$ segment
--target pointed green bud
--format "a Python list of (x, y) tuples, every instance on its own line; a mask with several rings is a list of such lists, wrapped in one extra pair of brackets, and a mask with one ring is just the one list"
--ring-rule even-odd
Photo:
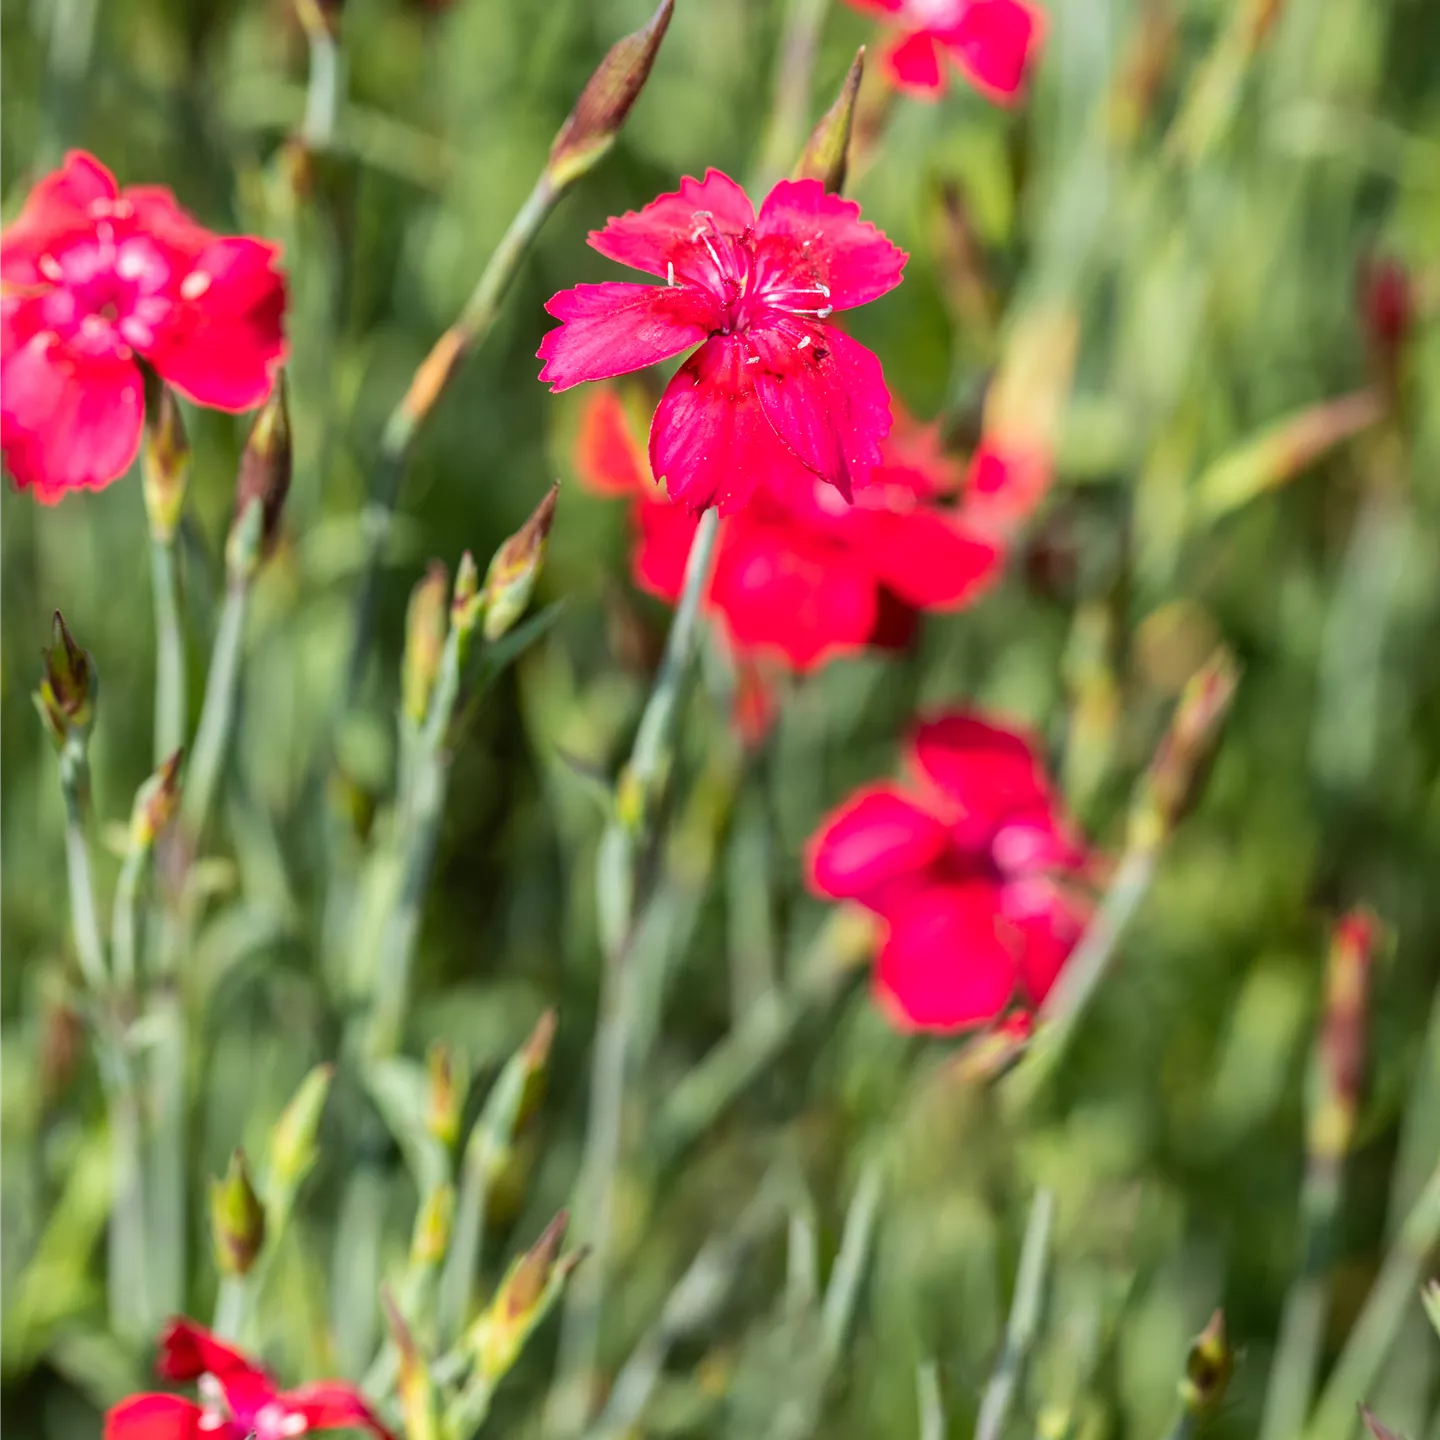
[(72, 731), (86, 734), (94, 720), (94, 701), (98, 687), (91, 658), (74, 640), (59, 611), (53, 613), (51, 646), (43, 649), (44, 673), (34, 699), (41, 718), (57, 747), (63, 746)]
[(266, 1227), (265, 1211), (254, 1188), (243, 1150), (237, 1148), (233, 1154), (228, 1171), (223, 1179), (212, 1179), (210, 1186), (210, 1206), (213, 1249), (217, 1266), (224, 1276), (243, 1276), (250, 1271), (263, 1246)]
[(593, 74), (552, 144), (546, 175), (554, 189), (560, 190), (590, 170), (607, 153), (647, 80), (673, 12), (673, 0), (663, 0), (646, 25), (613, 45)]
[(1217, 1309), (1204, 1329), (1194, 1340), (1187, 1356), (1185, 1376), (1180, 1385), (1180, 1396), (1187, 1413), (1201, 1418), (1213, 1414), (1224, 1401), (1234, 1367), (1234, 1353), (1229, 1341), (1223, 1310)]
[(438, 559), (431, 561), (425, 577), (412, 590), (407, 618), (406, 642), (402, 667), (402, 702), (406, 717), (418, 727), (424, 724), (435, 683), (439, 673), (447, 631), (448, 572), (444, 563)]
[(516, 1057), (522, 1071), (522, 1084), (513, 1127), (516, 1132), (523, 1129), (538, 1108), (544, 1096), (548, 1078), (548, 1065), (557, 1025), (557, 1012), (552, 1008), (543, 1013)]
[(432, 1188), (418, 1210), (412, 1234), (411, 1263), (417, 1267), (434, 1268), (442, 1262), (449, 1244), (454, 1211), (455, 1195), (453, 1185), (441, 1184)]
[(269, 1145), (269, 1175), (276, 1184), (293, 1191), (309, 1171), (318, 1153), (316, 1142), (321, 1118), (334, 1076), (334, 1066), (328, 1063), (316, 1066), (306, 1076), (272, 1130)]
[(145, 422), (141, 454), (144, 500), (152, 538), (166, 544), (173, 540), (182, 512), (191, 470), (191, 451), (176, 394), (152, 373), (147, 372)]
[(430, 1046), (427, 1055), (427, 1094), (426, 1127), (429, 1133), (448, 1149), (453, 1147), (458, 1140), (468, 1085), (466, 1067), (444, 1043), (436, 1042)]
[(858, 50), (837, 97), (813, 130), (792, 173), (792, 180), (819, 179), (827, 191), (838, 193), (843, 190), (847, 173), (850, 144), (856, 101), (864, 69), (865, 47), (861, 46)]
[(439, 1396), (425, 1356), (416, 1341), (388, 1286), (381, 1286), (381, 1302), (390, 1334), (399, 1358), (398, 1390), (406, 1440), (441, 1440)]
[(451, 607), (451, 623), (467, 637), (477, 625), (485, 603), (485, 595), (481, 589), (478, 569), (472, 553), (468, 550), (463, 553), (457, 569)]
[[(278, 534), (282, 509), (290, 487), (292, 468), (292, 440), (285, 373), (281, 371), (269, 397), (256, 416), (241, 457), (237, 481), (235, 514), (227, 544), (227, 567), (232, 577), (253, 575), (264, 553), (272, 547)], [(258, 511), (258, 524), (252, 517)]]
[(1150, 848), (1164, 840), (1195, 803), (1214, 755), (1239, 682), (1239, 668), (1232, 654), (1222, 647), (1188, 681), (1174, 711), (1168, 731), (1160, 743), (1140, 789), (1139, 800), (1131, 818), (1130, 844), (1135, 848)]
[(523, 526), (500, 547), (491, 562), (485, 580), (485, 609), (483, 632), (485, 639), (492, 642), (506, 634), (521, 617), (528, 606), (542, 567), (547, 541), (553, 523), (559, 483), (550, 489)]
[(149, 850), (173, 818), (178, 807), (180, 792), (179, 774), (184, 750), (177, 749), (165, 760), (157, 771), (144, 782), (137, 793), (131, 816), (130, 843), (135, 850)]

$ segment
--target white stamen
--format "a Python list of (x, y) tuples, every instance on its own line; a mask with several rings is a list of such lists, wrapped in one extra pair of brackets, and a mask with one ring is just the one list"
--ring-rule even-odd
[(39, 260), (38, 267), (43, 277), (58, 283), (63, 277), (63, 271), (61, 265), (53, 255), (45, 254)]
[(747, 365), (754, 365), (759, 363), (760, 359), (759, 355), (753, 355), (748, 357), (744, 363)]
[(122, 279), (133, 280), (139, 277), (146, 269), (146, 258), (139, 247), (131, 245), (120, 248), (116, 263), (116, 272)]
[(133, 204), (128, 200), (121, 198), (113, 202), (112, 212), (116, 218), (124, 219), (130, 218), (134, 212)]
[(667, 263), (667, 286), (673, 287), (675, 284), (675, 273), (673, 261)]
[(205, 294), (212, 282), (212, 276), (207, 272), (197, 269), (186, 276), (180, 288), (180, 292), (183, 298), (189, 301), (193, 301)]
[(800, 341), (797, 347), (798, 350), (802, 350), (808, 347), (812, 342), (812, 337), (807, 334)]
[(280, 1434), (285, 1437), (296, 1437), (304, 1435), (309, 1427), (306, 1417), (300, 1414), (291, 1413), (283, 1419), (280, 1426)]

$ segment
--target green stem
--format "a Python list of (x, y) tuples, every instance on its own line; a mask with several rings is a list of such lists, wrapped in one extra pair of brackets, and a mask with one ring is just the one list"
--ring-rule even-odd
[(309, 36), (309, 70), (304, 113), (299, 134), (307, 148), (314, 151), (327, 150), (333, 142), (343, 89), (343, 57), (337, 39), (322, 29), (315, 29)]
[(1182, 1408), (1174, 1424), (1167, 1434), (1167, 1440), (1193, 1440), (1197, 1427), (1197, 1415), (1188, 1408)]
[(821, 1315), (822, 1339), (828, 1368), (833, 1368), (843, 1350), (871, 1250), (875, 1223), (883, 1190), (883, 1174), (878, 1161), (871, 1160), (863, 1171), (845, 1218), (840, 1244), (822, 1302)]
[(920, 1440), (946, 1440), (948, 1426), (940, 1384), (938, 1366), (934, 1360), (928, 1360), (918, 1364), (916, 1377)]
[(814, 66), (821, 31), (830, 0), (790, 0), (780, 44), (770, 122), (764, 145), (757, 191), (765, 191), (789, 171), (805, 142)]
[[(247, 575), (232, 575), (229, 581), (210, 662), (203, 705), (182, 796), (181, 817), (184, 836), (198, 848), (202, 842), (230, 746), (234, 724), (251, 583)], [(250, 512), (258, 520), (261, 508), (257, 505)]]
[(600, 842), (598, 881), (601, 937), (604, 954), (599, 1011), (592, 1062), (586, 1144), (577, 1186), (576, 1209), (590, 1253), (567, 1288), (562, 1323), (559, 1370), (552, 1395), (552, 1424), (557, 1434), (578, 1434), (588, 1417), (589, 1404), (583, 1390), (598, 1353), (600, 1319), (612, 1243), (615, 1180), (619, 1162), (627, 1060), (635, 1003), (635, 970), (630, 953), (643, 904), (642, 877), (653, 841), (654, 819), (673, 758), (674, 737), (682, 698), (700, 632), (702, 601), (711, 573), (719, 530), (719, 513), (712, 508), (703, 513), (690, 547), (682, 589), (656, 679), (640, 721), (629, 762), (619, 781), (614, 814)]
[(1034, 1197), (1023, 1241), (1012, 1303), (1002, 1348), (984, 1394), (976, 1424), (975, 1440), (997, 1440), (1003, 1434), (1018, 1383), (1038, 1330), (1054, 1206), (1053, 1192), (1042, 1189)]
[(97, 999), (105, 997), (110, 989), (85, 829), (89, 787), (89, 771), (85, 737), (73, 733), (66, 741), (60, 757), (60, 772), (65, 811), (65, 844), (72, 927), (78, 959), (86, 985)]
[(186, 656), (178, 583), (177, 552), (173, 539), (166, 540), (151, 535), (150, 548), (157, 648), (154, 728), (154, 759), (157, 767), (185, 743), (187, 702)]
[(1427, 1264), (1440, 1239), (1440, 1165), (1436, 1166), (1404, 1221), (1324, 1389), (1307, 1434), (1310, 1440), (1335, 1440), (1348, 1434), (1357, 1402), (1365, 1399), (1383, 1364), (1409, 1306), (1413, 1304)]
[(392, 411), (384, 429), (372, 496), (364, 515), (365, 550), (346, 685), (346, 701), (353, 700), (363, 679), (373, 635), (382, 561), (387, 548), (410, 451), (427, 416), (457, 370), (461, 358), (484, 340), (496, 317), (501, 302), (542, 225), (565, 189), (543, 171), (492, 255), (456, 323), (439, 344), (448, 347), (441, 368), (419, 388), (420, 373), (440, 359), (440, 345), (430, 354), (407, 394)]
[(1117, 950), (1118, 943), (1151, 886), (1159, 858), (1158, 847), (1136, 845), (1127, 851), (1103, 900), (1038, 1013), (1035, 1037), (1024, 1057), (1004, 1082), (1009, 1101), (1022, 1109), (1037, 1097), (1068, 1047), (1080, 1019), (1104, 977)]
[(136, 995), (139, 920), (138, 915), (140, 891), (152, 852), (149, 846), (137, 844), (132, 841), (121, 869), (113, 905), (111, 949), (114, 983), (119, 995), (128, 999)]

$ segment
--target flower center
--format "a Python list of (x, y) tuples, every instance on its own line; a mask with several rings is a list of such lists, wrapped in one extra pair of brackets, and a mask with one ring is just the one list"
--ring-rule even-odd
[(45, 326), (71, 347), (91, 356), (128, 359), (134, 350), (147, 351), (155, 342), (157, 329), (168, 319), (175, 305), (171, 294), (175, 277), (170, 257), (148, 236), (134, 233), (118, 239), (110, 220), (98, 220), (93, 234), (78, 238), (56, 253), (46, 253), (39, 262), (39, 270), (49, 286), (40, 299)]
[[(704, 286), (722, 303), (722, 319), (718, 332), (729, 335), (764, 323), (776, 310), (794, 316), (825, 320), (832, 312), (830, 288), (817, 280), (782, 272), (776, 273), (757, 263), (757, 249), (752, 227), (737, 233), (722, 232), (711, 211), (696, 211), (689, 240), (703, 249), (699, 275), (687, 277)], [(668, 281), (675, 283), (673, 264)]]

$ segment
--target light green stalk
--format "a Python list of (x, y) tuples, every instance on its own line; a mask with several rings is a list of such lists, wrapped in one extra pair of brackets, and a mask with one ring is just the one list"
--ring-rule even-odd
[(186, 737), (187, 697), (186, 657), (178, 579), (177, 552), (174, 536), (163, 538), (152, 533), (150, 545), (156, 636), (156, 660), (154, 762), (157, 766), (168, 756), (184, 745)]

